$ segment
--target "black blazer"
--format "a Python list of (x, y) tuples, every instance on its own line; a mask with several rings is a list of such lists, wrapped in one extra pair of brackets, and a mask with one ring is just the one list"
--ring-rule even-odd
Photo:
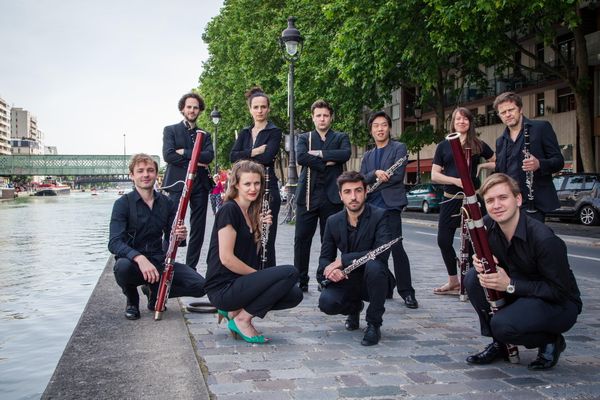
[[(540, 160), (540, 168), (534, 172), (534, 179), (533, 187), (535, 208), (545, 213), (561, 207), (552, 180), (552, 174), (561, 171), (564, 166), (564, 159), (560, 150), (555, 132), (549, 122), (541, 120), (529, 120), (523, 116), (523, 126), (529, 125), (530, 147), (530, 153)], [(505, 128), (504, 133), (496, 140), (496, 172), (507, 172), (507, 144), (510, 139), (509, 129)], [(525, 183), (525, 172), (521, 172), (518, 177), (512, 176), (519, 182), (524, 204), (527, 202), (528, 189)], [(522, 150), (521, 153), (521, 162), (524, 157)], [(524, 134), (522, 129), (519, 135)]]
[[(324, 280), (323, 272), (326, 267), (337, 258), (338, 249), (340, 251), (342, 264), (344, 268), (348, 266), (355, 260), (363, 256), (368, 252), (388, 242), (393, 239), (388, 224), (386, 216), (386, 210), (371, 205), (367, 203), (363, 212), (359, 218), (358, 230), (354, 243), (348, 243), (347, 217), (347, 213), (345, 209), (330, 216), (327, 221), (322, 242), (318, 268), (317, 273), (317, 281), (320, 282)], [(375, 258), (387, 265), (390, 251), (386, 251)]]
[[(164, 179), (163, 186), (168, 186), (180, 180), (185, 182), (188, 165), (190, 160), (193, 147), (192, 139), (189, 131), (183, 122), (165, 127), (163, 133), (163, 158), (168, 163)], [(205, 164), (209, 164), (214, 159), (214, 152), (210, 133), (204, 131), (202, 147), (199, 162)], [(201, 188), (208, 190), (212, 188), (212, 180), (209, 174), (208, 168), (203, 167), (199, 167), (194, 181), (193, 192)], [(179, 192), (183, 190), (183, 183), (166, 190), (170, 192)], [(176, 154), (176, 149), (184, 149), (184, 155)]]
[[(328, 199), (332, 204), (341, 204), (341, 200), (339, 196), (336, 180), (343, 171), (345, 163), (348, 161), (351, 155), (351, 147), (349, 138), (347, 134), (330, 130), (326, 133), (326, 140), (322, 143), (319, 133), (315, 131), (307, 132), (299, 135), (296, 150), (298, 164), (302, 166), (302, 168), (296, 192), (296, 201), (298, 205), (306, 205), (307, 168), (310, 168), (311, 173), (310, 192), (314, 193), (317, 174), (324, 174), (325, 191)], [(312, 146), (310, 150), (322, 150), (323, 154), (323, 158), (308, 154), (309, 148), (309, 135), (312, 135)], [(326, 166), (327, 161), (333, 161), (336, 165)]]
[[(399, 159), (407, 156), (407, 148), (405, 144), (396, 141), (390, 140), (388, 144), (384, 149), (381, 159), (381, 166), (375, 165), (375, 149), (370, 150), (365, 153), (362, 160), (360, 171), (365, 177), (368, 184), (374, 184), (377, 178), (375, 172), (377, 169), (386, 170), (392, 166)], [(407, 205), (407, 200), (404, 182), (405, 171), (408, 158), (406, 158), (402, 166), (396, 169), (394, 173), (386, 183), (382, 183), (375, 191), (381, 191), (382, 197), (387, 207), (391, 209), (401, 208)]]
[[(269, 169), (270, 188), (273, 190), (278, 190), (278, 180), (275, 172), (274, 161), (280, 149), (282, 134), (282, 130), (271, 122), (268, 122), (267, 126), (259, 132), (253, 146), (251, 131), (252, 127), (246, 127), (240, 132), (230, 152), (230, 161), (233, 163), (239, 160), (244, 159), (252, 160), (261, 164)], [(265, 152), (252, 158), (251, 153), (252, 149), (265, 144), (267, 145)]]

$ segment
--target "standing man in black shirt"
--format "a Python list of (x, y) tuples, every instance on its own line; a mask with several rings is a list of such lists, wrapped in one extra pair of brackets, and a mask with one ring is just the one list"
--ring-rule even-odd
[(199, 163), (190, 198), (190, 237), (187, 244), (186, 264), (195, 270), (199, 259), (204, 237), (209, 193), (213, 185), (207, 165), (214, 159), (214, 152), (211, 140), (211, 135), (196, 126), (196, 121), (199, 115), (205, 108), (204, 100), (196, 93), (187, 93), (179, 100), (178, 107), (185, 119), (181, 122), (164, 128), (163, 137), (163, 158), (168, 163), (163, 184), (177, 209), (180, 200), (193, 147), (198, 135), (203, 135), (202, 147), (199, 159)]
[(325, 225), (328, 217), (341, 210), (343, 206), (336, 185), (336, 180), (343, 171), (344, 164), (348, 161), (351, 155), (351, 147), (349, 138), (347, 134), (330, 130), (333, 119), (333, 107), (323, 100), (318, 100), (311, 105), (312, 118), (315, 126), (315, 130), (299, 135), (296, 151), (298, 163), (302, 168), (296, 192), (296, 201), (297, 207), (294, 248), (294, 264), (299, 272), (299, 285), (303, 292), (308, 291), (310, 249), (315, 230), (319, 221), (321, 238), (323, 237)]
[[(365, 346), (377, 345), (381, 337), (380, 328), (383, 322), (384, 306), (387, 295), (393, 291), (393, 280), (387, 264), (389, 251), (384, 252), (357, 269), (346, 275), (342, 270), (369, 252), (389, 242), (392, 238), (385, 210), (366, 203), (366, 183), (363, 176), (355, 171), (346, 171), (336, 181), (345, 209), (331, 216), (327, 221), (322, 243), (317, 279), (320, 283), (325, 279), (333, 282), (323, 288), (319, 300), (319, 309), (329, 315), (343, 314), (348, 316), (345, 325), (347, 330), (355, 330), (359, 328), (360, 313), (363, 307), (363, 300), (370, 302), (366, 314), (367, 328), (361, 344)], [(338, 249), (342, 256), (338, 257)]]
[[(552, 181), (552, 174), (561, 171), (564, 166), (564, 160), (554, 131), (549, 121), (531, 120), (523, 116), (522, 108), (523, 104), (520, 96), (511, 92), (506, 92), (499, 95), (495, 100), (493, 105), (500, 118), (506, 127), (502, 135), (496, 140), (496, 172), (505, 173), (517, 181), (523, 196), (523, 208), (529, 208), (528, 197), (529, 191), (526, 181), (526, 175), (527, 171), (533, 171), (533, 182), (532, 186), (535, 212), (526, 214), (544, 223), (546, 213), (561, 206)], [(528, 130), (530, 146), (530, 157), (525, 160), (525, 130)]]
[[(140, 319), (138, 285), (148, 285), (141, 289), (148, 298), (148, 309), (154, 311), (161, 273), (164, 268), (165, 252), (163, 248), (163, 239), (169, 237), (172, 225), (176, 212), (170, 199), (153, 189), (158, 173), (158, 164), (147, 154), (137, 154), (132, 157), (129, 166), (130, 176), (135, 186), (134, 190), (124, 195), (115, 202), (111, 217), (108, 249), (116, 258), (114, 272), (117, 283), (122, 289), (127, 299), (125, 317), (131, 320)], [(200, 297), (204, 296), (204, 277), (182, 264), (174, 263), (174, 276), (169, 297), (178, 297), (183, 296)], [(187, 232), (185, 225), (177, 226), (176, 232), (179, 239), (185, 239)]]
[[(482, 264), (474, 257), (475, 268), (470, 270), (465, 279), (469, 299), (479, 317), (482, 335), (491, 337), (495, 340), (481, 352), (468, 357), (466, 361), (473, 364), (488, 364), (501, 357), (506, 358), (505, 343), (538, 349), (537, 358), (527, 366), (531, 370), (545, 370), (553, 367), (566, 347), (565, 338), (561, 335), (574, 325), (582, 307), (579, 290), (574, 276), (569, 266), (565, 244), (551, 229), (535, 219), (526, 217), (525, 212), (520, 210), (522, 199), (518, 183), (506, 174), (496, 173), (489, 177), (480, 188), (488, 213), (484, 220), (491, 250), (498, 261), (497, 273), (483, 274)], [(486, 299), (482, 287), (505, 293), (505, 305), (490, 318), (490, 305)]]
[[(390, 137), (391, 127), (391, 118), (383, 111), (378, 111), (371, 115), (368, 122), (370, 132), (375, 142), (375, 148), (366, 152), (362, 160), (360, 173), (364, 175), (367, 183), (372, 185), (379, 180), (380, 184), (374, 191), (369, 193), (367, 199), (368, 203), (386, 210), (391, 232), (394, 237), (402, 237), (402, 209), (408, 204), (404, 183), (405, 170), (408, 159), (406, 145), (396, 141), (392, 141)], [(403, 247), (402, 241), (398, 241), (391, 249), (394, 265), (394, 273), (396, 280), (398, 293), (404, 299), (405, 305), (409, 308), (418, 308), (418, 304), (412, 284), (409, 259)], [(386, 171), (397, 162), (402, 163), (390, 175)]]

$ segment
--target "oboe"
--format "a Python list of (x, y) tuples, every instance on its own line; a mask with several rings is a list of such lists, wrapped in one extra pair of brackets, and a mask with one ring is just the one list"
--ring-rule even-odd
[[(385, 171), (389, 176), (393, 175), (396, 170), (404, 164), (408, 157), (409, 156), (406, 156), (399, 159), (391, 166)], [(376, 182), (371, 185), (367, 187), (367, 193), (371, 193), (372, 192), (384, 182), (383, 182), (378, 179), (377, 178)]]
[(172, 224), (169, 240), (169, 244), (165, 261), (165, 267), (161, 277), (157, 298), (155, 305), (155, 320), (160, 320), (166, 305), (173, 278), (174, 270), (174, 264), (180, 240), (178, 240), (175, 232), (176, 228), (184, 222), (193, 183), (195, 178), (202, 147), (203, 138), (205, 133), (201, 130), (196, 130), (197, 137), (192, 152), (181, 197), (178, 206), (177, 212)]
[[(261, 241), (262, 251), (260, 263), (260, 269), (264, 269), (267, 264), (267, 248), (269, 232), (270, 227), (267, 223), (263, 222), (261, 228)], [(270, 200), (269, 177), (269, 167), (265, 167), (265, 189), (262, 201), (261, 208), (261, 214), (264, 218), (270, 211)]]
[[(528, 189), (528, 206), (526, 211), (529, 213), (535, 213), (536, 211), (534, 201), (534, 191), (533, 187), (534, 175), (534, 171), (526, 171), (526, 180), (525, 182)], [(531, 157), (530, 148), (530, 143), (529, 126), (524, 124), (524, 148), (523, 152), (525, 161)]]
[[(378, 255), (386, 251), (392, 247), (395, 243), (402, 239), (402, 237), (398, 237), (370, 251), (363, 256), (359, 258), (354, 260), (350, 265), (342, 270), (345, 276), (354, 270), (370, 261), (375, 259)], [(321, 286), (325, 287), (331, 283), (327, 278), (321, 282)]]
[[(459, 278), (459, 301), (466, 301), (468, 297), (464, 283), (464, 279), (468, 271), (470, 265), (469, 260), (470, 256), (469, 251), (469, 233), (466, 221), (464, 203), (461, 212), (461, 226), (460, 247), (459, 254), (457, 258), (458, 270), (460, 275)], [(470, 173), (471, 148), (465, 147), (464, 151), (468, 170)]]
[[(485, 227), (470, 172), (467, 167), (464, 153), (461, 146), (460, 139), (460, 133), (454, 132), (445, 137), (450, 143), (455, 163), (463, 188), (465, 194), (464, 203), (464, 207), (466, 211), (465, 219), (469, 232), (469, 236), (476, 255), (483, 265), (483, 273), (496, 273), (497, 270), (489, 244)], [(483, 288), (486, 298), (490, 305), (491, 314), (494, 314), (505, 304), (504, 293), (491, 289)], [(513, 363), (519, 363), (519, 354), (517, 346), (510, 344), (506, 344), (509, 361)]]
[[(307, 165), (307, 176), (306, 197), (306, 210), (308, 211), (310, 208), (310, 183), (311, 173), (310, 166)], [(312, 132), (308, 132), (308, 151), (310, 152), (312, 145)]]

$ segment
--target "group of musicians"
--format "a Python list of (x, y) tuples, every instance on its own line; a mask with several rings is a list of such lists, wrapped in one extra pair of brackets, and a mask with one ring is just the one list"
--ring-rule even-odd
[[(251, 343), (266, 343), (270, 340), (253, 326), (254, 317), (263, 318), (269, 311), (292, 308), (299, 304), (308, 290), (311, 243), (319, 222), (321, 249), (316, 276), (320, 293), (318, 308), (326, 314), (346, 316), (345, 329), (354, 331), (360, 327), (360, 315), (366, 300), (366, 329), (361, 345), (376, 345), (380, 340), (386, 299), (392, 298), (395, 288), (409, 309), (419, 308), (411, 278), (410, 263), (402, 242), (401, 212), (407, 203), (404, 178), (408, 158), (405, 144), (390, 139), (391, 117), (381, 110), (370, 115), (368, 126), (376, 147), (364, 154), (359, 172), (343, 170), (352, 153), (348, 135), (331, 129), (334, 116), (333, 106), (319, 99), (310, 107), (315, 129), (299, 135), (296, 149), (298, 164), (302, 167), (295, 195), (297, 208), (294, 247), (294, 265), (276, 265), (275, 247), (277, 219), (281, 203), (274, 165), (283, 132), (269, 120), (270, 99), (259, 86), (245, 93), (253, 123), (239, 133), (230, 153), (231, 171), (222, 207), (217, 211), (208, 250), (206, 280), (196, 271), (205, 232), (208, 197), (211, 187), (208, 166), (215, 156), (210, 136), (195, 124), (206, 104), (195, 92), (184, 95), (178, 105), (184, 121), (164, 128), (163, 157), (168, 164), (163, 185), (167, 196), (154, 189), (159, 166), (145, 154), (133, 156), (129, 168), (135, 189), (115, 202), (110, 225), (109, 249), (116, 257), (114, 275), (127, 300), (125, 318), (140, 319), (138, 285), (148, 299), (148, 309), (153, 309), (165, 255), (165, 237), (169, 238), (195, 140), (202, 140), (197, 172), (189, 196), (191, 212), (186, 264), (177, 264), (169, 297), (206, 295), (218, 311), (218, 321), (225, 319), (233, 336)], [(523, 117), (521, 97), (511, 92), (500, 94), (493, 104), (506, 128), (496, 142), (496, 153), (476, 135), (473, 114), (466, 108), (457, 108), (452, 115), (451, 130), (459, 134), (461, 147), (471, 149), (470, 178), (478, 188), (480, 168), (496, 171), (480, 187), (487, 237), (496, 260), (483, 260), (473, 255), (473, 265), (465, 279), (468, 296), (480, 320), (482, 335), (492, 337), (493, 342), (481, 352), (466, 358), (469, 363), (486, 364), (508, 356), (507, 347), (517, 345), (539, 349), (536, 359), (527, 367), (535, 370), (553, 368), (566, 346), (563, 334), (573, 326), (582, 306), (577, 284), (569, 266), (565, 243), (543, 224), (545, 213), (559, 206), (551, 177), (565, 165), (551, 124)], [(447, 140), (437, 145), (432, 168), (432, 181), (443, 184), (445, 197), (439, 217), (438, 242), (448, 274), (448, 281), (434, 290), (434, 294), (457, 294), (459, 284), (453, 240), (463, 202), (472, 200), (464, 194), (460, 176)], [(489, 290), (502, 293), (505, 305), (490, 314)], [(185, 239), (188, 231), (181, 225), (175, 227), (176, 238)], [(496, 272), (487, 274), (486, 262), (497, 262)], [(393, 259), (393, 275), (387, 265), (390, 253)]]

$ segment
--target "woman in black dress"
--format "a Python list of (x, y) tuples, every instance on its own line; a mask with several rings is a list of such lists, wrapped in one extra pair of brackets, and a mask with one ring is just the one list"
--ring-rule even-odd
[[(457, 263), (456, 254), (453, 244), (454, 237), (456, 230), (460, 225), (461, 220), (460, 211), (463, 199), (461, 181), (455, 165), (449, 140), (444, 140), (437, 145), (432, 165), (431, 181), (444, 185), (444, 193), (445, 201), (441, 204), (438, 225), (438, 243), (448, 274), (448, 281), (433, 290), (434, 294), (443, 294), (458, 295), (460, 284), (457, 274)], [(463, 149), (471, 147), (470, 174), (474, 185), (477, 189), (480, 183), (477, 177), (481, 168), (494, 169), (495, 163), (495, 156), (493, 150), (484, 142), (477, 138), (473, 114), (467, 108), (459, 107), (452, 113), (451, 131), (460, 133), (460, 140)], [(481, 158), (486, 159), (486, 163), (480, 164)]]
[(260, 164), (247, 160), (235, 163), (230, 174), (228, 187), (223, 204), (216, 215), (207, 260), (207, 269), (205, 289), (212, 304), (218, 308), (219, 323), (223, 317), (228, 320), (228, 327), (234, 336), (251, 343), (265, 343), (270, 340), (259, 334), (252, 324), (253, 317), (263, 318), (268, 311), (293, 308), (302, 301), (303, 295), (297, 285), (298, 273), (292, 264), (258, 270), (259, 262), (258, 254), (262, 225), (272, 223), (271, 214), (261, 215), (261, 203), (264, 192), (264, 169)]
[(248, 107), (253, 119), (253, 124), (241, 130), (230, 152), (230, 161), (233, 163), (239, 160), (248, 159), (263, 165), (269, 172), (269, 179), (270, 199), (269, 204), (273, 221), (268, 235), (266, 267), (271, 267), (276, 265), (275, 243), (278, 223), (278, 215), (280, 210), (281, 202), (274, 161), (279, 151), (282, 134), (281, 129), (268, 120), (270, 108), (270, 100), (260, 87), (254, 87), (246, 93)]

